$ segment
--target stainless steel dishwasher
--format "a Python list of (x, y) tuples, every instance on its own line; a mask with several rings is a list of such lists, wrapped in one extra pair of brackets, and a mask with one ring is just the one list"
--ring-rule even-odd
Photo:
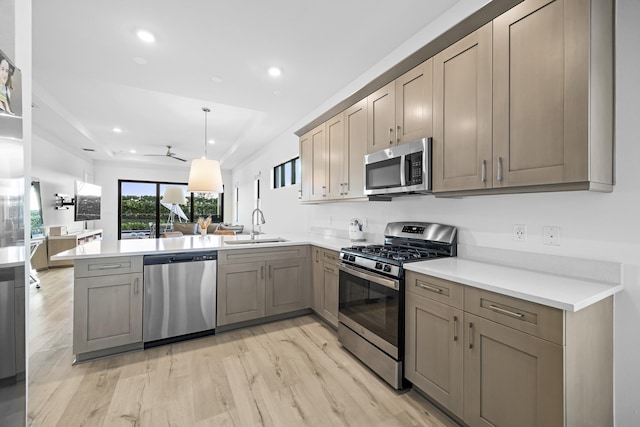
[(216, 316), (216, 292), (217, 252), (213, 251), (174, 254), (152, 255), (145, 256), (143, 262), (144, 266), (143, 337), (145, 348), (170, 342), (214, 333)]

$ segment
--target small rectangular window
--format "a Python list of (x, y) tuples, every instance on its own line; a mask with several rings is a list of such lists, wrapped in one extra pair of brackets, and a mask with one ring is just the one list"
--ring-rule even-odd
[(274, 188), (279, 188), (287, 186), (293, 185), (300, 182), (300, 157), (295, 158), (290, 160), (279, 165), (274, 167), (273, 172), (274, 173), (273, 178)]

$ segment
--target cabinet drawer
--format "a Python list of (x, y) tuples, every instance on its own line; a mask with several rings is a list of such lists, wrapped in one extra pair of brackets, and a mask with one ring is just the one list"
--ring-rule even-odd
[(218, 252), (218, 264), (227, 264), (276, 260), (300, 258), (308, 258), (309, 246), (286, 246), (279, 248), (254, 248), (246, 250), (226, 250)]
[(132, 256), (130, 257), (115, 257), (107, 258), (79, 259), (75, 260), (75, 269), (74, 271), (75, 277), (91, 277), (133, 273), (141, 273), (143, 270), (143, 256)]
[(564, 316), (561, 310), (531, 302), (490, 292), (471, 287), (467, 287), (464, 294), (464, 310), (468, 312), (543, 339), (563, 345), (564, 330), (563, 323)]
[(339, 253), (335, 251), (324, 249), (322, 251), (322, 261), (326, 263), (335, 264), (339, 263)]
[(464, 297), (464, 286), (458, 283), (430, 276), (408, 271), (406, 278), (406, 290), (409, 292), (444, 303), (451, 306), (462, 309)]

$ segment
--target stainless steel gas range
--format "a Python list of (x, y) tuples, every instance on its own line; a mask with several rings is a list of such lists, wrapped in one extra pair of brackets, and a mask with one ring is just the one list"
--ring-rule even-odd
[(347, 349), (396, 389), (403, 389), (404, 327), (404, 263), (422, 261), (444, 257), (456, 256), (457, 240), (457, 229), (452, 226), (432, 223), (412, 222), (393, 222), (386, 225), (384, 245), (354, 246), (342, 249), (340, 253), (339, 276), (339, 322), (338, 329), (339, 341)]

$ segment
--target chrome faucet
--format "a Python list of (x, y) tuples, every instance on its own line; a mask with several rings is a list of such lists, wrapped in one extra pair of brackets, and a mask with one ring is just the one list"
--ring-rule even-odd
[[(254, 239), (256, 235), (260, 234), (259, 227), (260, 225), (265, 223), (264, 215), (262, 211), (258, 208), (254, 209), (251, 215), (252, 219), (252, 229), (250, 237), (252, 239)], [(256, 226), (258, 226), (258, 231), (256, 231)]]

